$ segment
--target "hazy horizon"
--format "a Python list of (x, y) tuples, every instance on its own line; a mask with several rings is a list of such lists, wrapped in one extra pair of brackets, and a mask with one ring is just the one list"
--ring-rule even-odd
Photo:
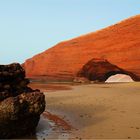
[(0, 25), (0, 31), (1, 29), (0, 36), (1, 39), (0, 44), (0, 56), (1, 54), (0, 64), (6, 64), (15, 62), (23, 63), (27, 59), (45, 50), (62, 41), (66, 40), (91, 32), (101, 29), (116, 23), (120, 21), (135, 15), (139, 14), (140, 5), (140, 1), (134, 0), (113, 0), (76, 0), (78, 1), (73, 0), (69, 1), (61, 0), (32, 0), (28, 1), (28, 0), (21, 1), (15, 0), (12, 1), (8, 0), (0, 2), (0, 16), (1, 20)]

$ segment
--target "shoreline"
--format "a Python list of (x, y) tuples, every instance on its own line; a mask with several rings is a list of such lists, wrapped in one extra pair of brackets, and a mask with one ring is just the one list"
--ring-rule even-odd
[(83, 85), (73, 86), (71, 90), (66, 90), (54, 91), (53, 94), (51, 92), (47, 92), (46, 96), (47, 106), (47, 110), (52, 113), (58, 116), (64, 117), (64, 120), (78, 130), (72, 131), (69, 137), (77, 139), (78, 138), (87, 139), (85, 138), (94, 139), (116, 139), (140, 138), (140, 110), (137, 108), (140, 104), (139, 99), (140, 95), (139, 91), (140, 91), (140, 82), (134, 82), (134, 83), (100, 84), (95, 84)]
[[(140, 82), (133, 82), (131, 83), (119, 83), (83, 84), (74, 85), (70, 84), (48, 84), (49, 90), (43, 89), (41, 85), (42, 91), (45, 91), (46, 105), (46, 111), (52, 114), (48, 116), (47, 120), (52, 126), (47, 128), (49, 132), (45, 138), (62, 139), (140, 139), (140, 110), (139, 108), (140, 104), (139, 100), (140, 96)], [(75, 128), (67, 131), (63, 125), (57, 123), (57, 118), (61, 119), (63, 124), (64, 122), (73, 128)], [(50, 116), (53, 116), (53, 120), (49, 119)], [(38, 138), (40, 138), (40, 134), (38, 134)], [(44, 136), (46, 134), (41, 134)], [(43, 124), (38, 124), (41, 125)]]

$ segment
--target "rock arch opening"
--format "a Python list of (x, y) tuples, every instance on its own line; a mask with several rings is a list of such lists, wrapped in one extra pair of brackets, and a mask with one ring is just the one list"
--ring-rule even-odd
[(126, 74), (116, 74), (114, 75), (109, 76), (109, 78), (104, 82), (108, 83), (121, 82), (133, 82), (135, 81), (131, 78), (132, 77)]

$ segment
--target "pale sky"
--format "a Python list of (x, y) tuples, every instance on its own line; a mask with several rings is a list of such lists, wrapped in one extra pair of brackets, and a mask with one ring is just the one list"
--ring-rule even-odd
[(140, 13), (140, 0), (1, 0), (0, 3), (0, 64), (6, 64), (14, 62), (18, 62), (23, 63), (26, 59), (31, 57), (34, 55), (46, 50), (61, 41), (70, 39), (77, 36), (98, 30), (113, 24), (117, 22)]

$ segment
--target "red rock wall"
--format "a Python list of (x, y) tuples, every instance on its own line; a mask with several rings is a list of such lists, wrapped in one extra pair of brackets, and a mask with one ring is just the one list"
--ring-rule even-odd
[(140, 15), (137, 16), (133, 17), (132, 17), (119, 23), (109, 27), (96, 32), (90, 33), (86, 35), (81, 36), (68, 41), (62, 42), (40, 54), (37, 55), (32, 58), (27, 60), (24, 64), (24, 68), (26, 69), (26, 73), (27, 77), (43, 77), (45, 76), (50, 77), (52, 76), (59, 79), (64, 78), (64, 79), (71, 78), (81, 69), (83, 65), (93, 58), (102, 58), (106, 59), (113, 64), (117, 65), (119, 67), (132, 72), (139, 75), (140, 77)]

